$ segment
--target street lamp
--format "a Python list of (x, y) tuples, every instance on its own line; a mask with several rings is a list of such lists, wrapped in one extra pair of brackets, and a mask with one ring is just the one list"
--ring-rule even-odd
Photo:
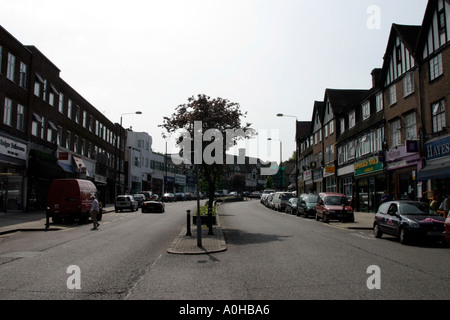
[[(299, 171), (298, 164), (299, 158), (299, 153), (297, 141), (297, 137), (296, 136), (295, 146), (296, 144), (295, 160), (296, 164), (295, 165), (295, 177), (296, 193), (297, 197), (299, 196), (299, 192), (298, 179)], [(289, 117), (296, 118), (296, 133), (297, 131), (298, 117), (296, 116), (290, 115), (286, 115), (278, 112), (277, 117)]]
[(134, 114), (138, 115), (142, 115), (142, 112), (140, 111), (135, 111), (137, 112), (129, 113), (125, 113), (121, 114), (120, 120), (120, 124), (119, 131), (120, 129), (119, 135), (120, 141), (118, 141), (119, 156), (118, 173), (118, 194), (120, 193), (121, 189), (121, 171), (122, 153), (123, 149), (121, 146), (121, 144), (124, 148), (124, 145), (122, 139), (122, 128), (123, 116), (126, 115), (134, 115)]

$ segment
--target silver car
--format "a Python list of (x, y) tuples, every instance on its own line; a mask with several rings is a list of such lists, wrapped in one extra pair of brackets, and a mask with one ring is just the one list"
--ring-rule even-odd
[(134, 198), (132, 195), (120, 195), (116, 197), (115, 206), (115, 211), (118, 212), (123, 210), (125, 209), (133, 211), (131, 212), (138, 210), (138, 203)]

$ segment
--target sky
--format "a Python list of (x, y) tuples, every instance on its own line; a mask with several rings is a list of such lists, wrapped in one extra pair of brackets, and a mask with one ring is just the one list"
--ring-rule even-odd
[[(0, 0), (0, 24), (24, 45), (34, 45), (61, 70), (60, 76), (65, 81), (111, 121), (119, 123), (122, 115), (124, 127), (149, 133), (153, 139), (152, 150), (165, 153), (165, 141), (162, 137), (163, 118), (171, 116), (179, 105), (187, 103), (189, 97), (205, 94), (212, 98), (219, 97), (239, 104), (242, 111), (248, 113), (242, 123), (249, 123), (260, 133), (256, 139), (246, 144), (248, 155), (268, 161), (279, 161), (281, 145), (283, 161), (291, 157), (295, 147), (295, 121), (311, 121), (314, 101), (323, 101), (325, 89), (371, 89), (371, 70), (381, 68), (392, 24), (421, 25), (428, 0), (161, 0)], [(169, 153), (173, 148), (172, 139), (168, 139)], [(142, 111), (142, 115), (122, 114)], [(279, 112), (291, 117), (275, 117)]]

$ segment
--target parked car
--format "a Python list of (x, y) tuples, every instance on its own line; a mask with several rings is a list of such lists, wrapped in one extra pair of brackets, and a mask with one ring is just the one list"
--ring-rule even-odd
[(275, 195), (275, 193), (270, 193), (266, 200), (265, 201), (266, 207), (273, 210), (274, 208), (273, 203), (273, 199)]
[(390, 201), (380, 205), (375, 217), (373, 227), (374, 234), (376, 238), (381, 238), (384, 233), (398, 237), (401, 243), (404, 244), (415, 238), (428, 238), (438, 240), (444, 240), (444, 223), (445, 219), (432, 209), (425, 203), (413, 201)]
[(317, 198), (316, 207), (316, 219), (318, 222), (321, 218), (326, 224), (331, 220), (339, 220), (343, 222), (347, 221), (350, 222), (354, 222), (354, 213), (352, 207), (348, 205), (348, 200), (344, 194), (336, 193), (320, 193)]
[(138, 206), (139, 208), (141, 207), (143, 202), (146, 201), (146, 196), (144, 194), (138, 193), (133, 195), (134, 199), (138, 202)]
[(311, 216), (315, 217), (316, 215), (316, 205), (318, 196), (313, 194), (302, 194), (299, 199), (298, 210), (298, 215), (304, 215), (306, 219), (307, 218)]
[(268, 196), (272, 193), (276, 192), (276, 190), (270, 189), (265, 189), (262, 194), (261, 197), (261, 203), (267, 206), (266, 203)]
[(159, 201), (145, 201), (142, 206), (141, 208), (141, 212), (144, 213), (156, 212), (157, 213), (164, 213), (165, 211), (165, 206), (163, 202)]
[(288, 202), (286, 203), (285, 212), (286, 214), (290, 214), (297, 215), (298, 213), (298, 204), (299, 198), (297, 198), (293, 197), (295, 198), (290, 198)]
[(293, 193), (291, 192), (276, 192), (274, 196), (272, 201), (273, 205), (273, 209), (279, 211), (285, 211), (286, 204), (289, 200), (289, 199), (293, 197)]
[(186, 201), (187, 199), (185, 194), (183, 193), (176, 193), (175, 195), (176, 201)]
[(176, 201), (176, 198), (174, 194), (172, 193), (166, 193), (162, 195), (161, 200), (165, 202), (172, 202)]
[(445, 229), (444, 234), (446, 240), (449, 245), (450, 243), (450, 211), (445, 221), (444, 226)]
[(145, 201), (149, 201), (154, 199), (155, 198), (155, 194), (151, 191), (141, 191), (137, 193), (139, 194), (143, 194), (145, 197)]
[(118, 212), (127, 209), (131, 210), (132, 212), (137, 210), (138, 208), (138, 203), (134, 198), (132, 195), (120, 195), (116, 197), (115, 204), (115, 211)]
[[(47, 200), (47, 214), (51, 217), (54, 222), (59, 222), (64, 219), (78, 219), (80, 223), (86, 223), (90, 217), (90, 213), (92, 204), (92, 196), (97, 196), (97, 189), (91, 181), (76, 179), (56, 179), (52, 181), (49, 190)], [(100, 202), (100, 210), (96, 220), (102, 220), (102, 207)]]

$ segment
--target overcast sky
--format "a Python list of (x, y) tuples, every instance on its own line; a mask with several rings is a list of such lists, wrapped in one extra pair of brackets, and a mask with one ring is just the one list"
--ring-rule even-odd
[[(371, 85), (371, 70), (381, 67), (392, 23), (420, 25), (424, 16), (427, 0), (196, 0), (0, 0), (0, 24), (25, 45), (34, 45), (58, 67), (64, 80), (113, 122), (119, 122), (122, 113), (142, 111), (143, 115), (124, 115), (123, 126), (147, 132), (153, 137), (153, 150), (164, 152), (164, 141), (161, 137), (163, 117), (171, 115), (177, 106), (187, 102), (188, 97), (199, 94), (228, 99), (241, 105), (241, 109), (249, 114), (245, 120), (264, 135), (283, 140), (283, 160), (291, 156), (295, 148), (295, 118), (276, 118), (277, 113), (297, 116), (300, 121), (310, 121), (315, 100), (323, 100), (325, 89), (369, 89)], [(279, 141), (275, 141), (269, 150), (250, 156), (260, 156), (265, 160), (279, 160)]]

